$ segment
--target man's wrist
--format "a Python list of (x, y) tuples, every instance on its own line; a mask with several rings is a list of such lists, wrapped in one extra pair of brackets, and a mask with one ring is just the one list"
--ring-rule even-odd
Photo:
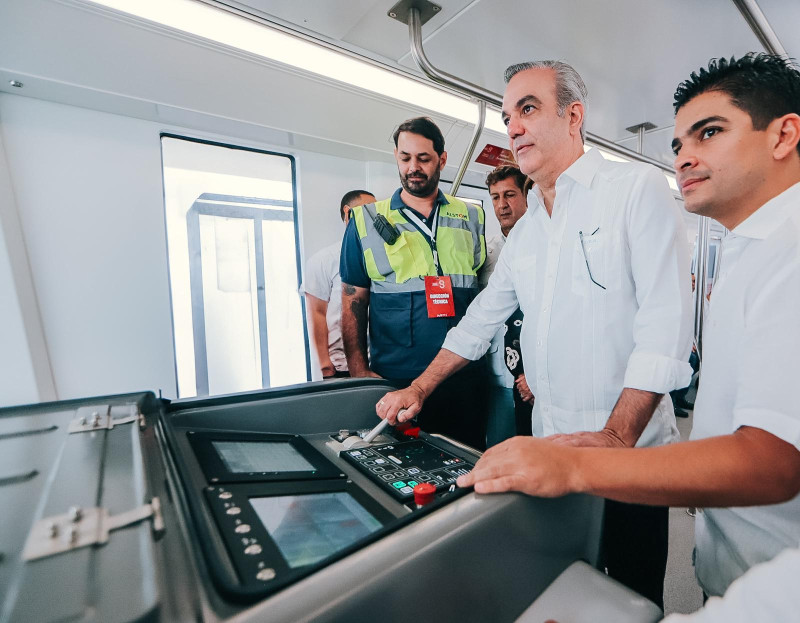
[(419, 378), (414, 380), (410, 383), (409, 387), (415, 390), (419, 395), (421, 401), (426, 400), (430, 393), (424, 386), (424, 384), (420, 382)]
[(569, 491), (576, 493), (592, 493), (591, 486), (589, 479), (592, 473), (591, 464), (591, 458), (592, 452), (586, 450), (590, 449), (579, 448), (563, 447), (564, 452), (568, 452), (575, 455), (569, 463), (572, 465), (568, 480)]
[(601, 433), (607, 437), (610, 441), (609, 446), (612, 447), (618, 447), (622, 448), (629, 447), (633, 447), (635, 444), (635, 440), (631, 443), (630, 443), (617, 433), (617, 431), (607, 426), (602, 429)]

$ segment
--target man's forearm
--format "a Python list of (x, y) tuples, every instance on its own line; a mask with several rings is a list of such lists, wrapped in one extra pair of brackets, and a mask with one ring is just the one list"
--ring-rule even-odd
[(343, 283), (342, 288), (342, 320), (341, 318), (343, 344), (350, 374), (354, 377), (365, 376), (369, 371), (367, 348), (367, 323), (369, 303), (369, 291), (362, 288)]
[(734, 434), (652, 448), (631, 449), (569, 448), (573, 455), (576, 483), (575, 490), (630, 503), (676, 506), (727, 507), (774, 504), (793, 498), (800, 490), (800, 451), (790, 444), (760, 429), (743, 427)]
[(327, 322), (327, 302), (316, 298), (311, 295), (306, 294), (307, 305), (311, 312), (312, 336), (319, 364), (324, 377), (327, 370), (331, 375), (334, 372), (328, 349), (328, 338), (329, 336)]
[(776, 504), (792, 499), (800, 493), (800, 451), (793, 445), (761, 429), (744, 426), (733, 434), (651, 448), (573, 447), (533, 437), (515, 437), (489, 449), (469, 474), (459, 477), (458, 486), (474, 486), (477, 493), (493, 493), (513, 490), (536, 496), (555, 497), (571, 493), (585, 493), (629, 503), (669, 506), (728, 507)]
[(440, 351), (422, 374), (414, 380), (411, 384), (417, 388), (423, 394), (423, 398), (427, 398), (437, 386), (450, 376), (467, 365), (470, 361), (446, 349), (440, 349)]
[(633, 447), (636, 443), (650, 420), (664, 394), (629, 388), (623, 388), (619, 398), (603, 430), (604, 433), (616, 439), (621, 446)]

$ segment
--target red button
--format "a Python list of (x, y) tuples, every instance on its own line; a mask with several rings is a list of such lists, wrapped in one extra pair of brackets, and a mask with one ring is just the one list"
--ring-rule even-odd
[(436, 488), (435, 486), (429, 483), (418, 483), (413, 489), (415, 503), (419, 506), (423, 506), (433, 501), (435, 496)]
[(418, 438), (419, 436), (420, 431), (420, 427), (411, 427), (402, 431), (403, 435), (413, 438)]

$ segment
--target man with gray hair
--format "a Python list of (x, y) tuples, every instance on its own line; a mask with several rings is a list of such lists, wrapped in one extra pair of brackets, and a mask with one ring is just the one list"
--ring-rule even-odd
[[(528, 211), (513, 228), (485, 290), (475, 299), (458, 325), (450, 331), (436, 359), (407, 389), (387, 394), (375, 408), (379, 416), (393, 422), (413, 417), (429, 394), (443, 379), (484, 353), (499, 325), (519, 305), (525, 317), (521, 338), (527, 381), (536, 399), (532, 416), (533, 434), (563, 445), (614, 447), (663, 445), (679, 439), (668, 391), (687, 385), (692, 371), (688, 364), (692, 325), (688, 240), (682, 215), (661, 172), (648, 164), (609, 162), (595, 148), (584, 152), (586, 88), (574, 68), (556, 60), (515, 65), (507, 69), (502, 115), (519, 168), (536, 183)], [(606, 502), (602, 562), (610, 575), (662, 606), (668, 537), (668, 508)], [(492, 450), (501, 453), (508, 441)]]

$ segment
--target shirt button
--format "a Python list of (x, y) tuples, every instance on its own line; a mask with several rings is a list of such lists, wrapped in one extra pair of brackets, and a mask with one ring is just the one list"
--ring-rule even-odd
[(542, 340), (537, 340), (537, 344), (538, 346), (542, 346)]

